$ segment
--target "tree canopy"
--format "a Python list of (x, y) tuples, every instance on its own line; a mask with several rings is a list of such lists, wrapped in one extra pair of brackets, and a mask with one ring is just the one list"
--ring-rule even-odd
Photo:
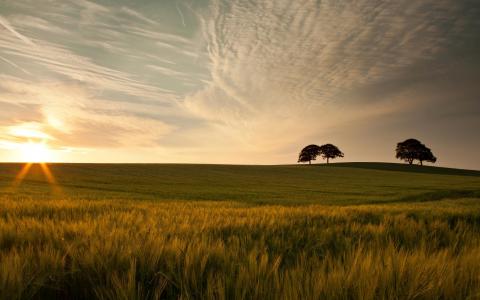
[(302, 149), (299, 155), (298, 162), (309, 162), (311, 165), (311, 161), (316, 159), (319, 154), (323, 159), (327, 159), (327, 163), (329, 163), (329, 159), (333, 159), (339, 157), (344, 157), (344, 154), (335, 146), (331, 144), (327, 144), (320, 146), (313, 144), (307, 146)]
[(298, 162), (309, 162), (310, 165), (311, 163), (312, 160), (316, 160), (316, 158), (320, 153), (320, 148), (318, 145), (312, 144), (307, 146), (302, 149), (299, 155)]
[(435, 163), (437, 159), (433, 154), (430, 148), (427, 147), (419, 141), (415, 139), (408, 139), (404, 141), (397, 144), (396, 153), (396, 158), (403, 160), (412, 165), (414, 161), (418, 160), (421, 166), (425, 160), (427, 162)]
[(339, 148), (332, 144), (327, 144), (320, 146), (320, 154), (323, 159), (327, 159), (327, 164), (329, 163), (329, 159), (334, 159), (338, 157), (344, 157), (344, 153), (342, 153), (339, 149)]

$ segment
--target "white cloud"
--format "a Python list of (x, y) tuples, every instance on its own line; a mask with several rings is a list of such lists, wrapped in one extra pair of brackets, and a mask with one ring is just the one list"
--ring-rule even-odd
[(327, 127), (380, 114), (388, 114), (395, 110), (403, 110), (404, 105), (362, 102), (363, 107), (355, 105), (355, 98), (351, 97), (356, 89), (389, 77), (412, 65), (434, 58), (445, 48), (447, 42), (441, 29), (445, 22), (455, 22), (451, 15), (458, 7), (451, 1), (424, 0), (420, 6), (417, 2), (348, 1), (337, 2), (308, 0), (290, 1), (233, 1), (212, 1), (209, 6), (210, 14), (205, 14), (202, 24), (212, 66), (210, 84), (203, 90), (188, 97), (185, 102), (186, 108), (205, 118), (223, 125), (227, 131), (244, 136), (253, 144), (265, 140), (274, 141), (279, 146), (290, 143), (298, 136), (321, 134)]
[(25, 69), (21, 67), (17, 64), (10, 60), (1, 56), (0, 55), (0, 60), (4, 61), (5, 62), (11, 66), (19, 70), (28, 75), (30, 75), (32, 74)]
[(34, 49), (25, 44), (20, 44), (13, 38), (4, 37), (0, 39), (0, 48), (4, 48), (3, 52), (13, 56), (17, 56), (24, 59), (28, 59), (35, 63), (45, 67), (52, 71), (63, 75), (71, 79), (91, 84), (101, 90), (105, 89), (110, 90), (120, 91), (134, 96), (160, 100), (158, 96), (163, 94), (164, 102), (172, 98), (168, 96), (168, 91), (143, 83), (133, 78), (130, 74), (99, 65), (93, 62), (90, 58), (77, 55), (64, 47), (45, 41), (37, 42), (38, 46)]
[(0, 16), (0, 25), (1, 25), (8, 31), (13, 35), (22, 41), (30, 46), (35, 46), (35, 43), (34, 43), (27, 37), (21, 34), (13, 28), (9, 22), (4, 18)]
[(46, 20), (38, 17), (33, 16), (19, 15), (15, 15), (10, 17), (11, 22), (17, 27), (25, 29), (30, 31), (34, 29), (49, 33), (56, 34), (62, 34), (64, 35), (69, 33), (68, 31), (58, 26), (54, 25)]
[(134, 17), (147, 23), (153, 25), (157, 24), (158, 23), (153, 20), (148, 18), (142, 14), (130, 8), (126, 7), (122, 7), (122, 11), (127, 14)]
[[(218, 0), (183, 2), (154, 1), (147, 4), (91, 1), (38, 1), (5, 1), (0, 18), (0, 132), (2, 141), (8, 144), (7, 127), (35, 122), (62, 147), (73, 146), (90, 150), (108, 146), (122, 149), (121, 158), (125, 158), (132, 145), (146, 145), (161, 156), (194, 162), (193, 156), (198, 155), (198, 161), (279, 162), (296, 155), (298, 145), (329, 139), (335, 131), (337, 137), (353, 128), (359, 131), (374, 128), (382, 135), (390, 117), (397, 121), (420, 106), (417, 115), (428, 114), (425, 103), (435, 103), (444, 95), (454, 96), (444, 90), (456, 91), (463, 87), (473, 95), (478, 94), (469, 80), (468, 87), (454, 83), (479, 76), (451, 75), (447, 61), (454, 66), (465, 53), (474, 70), (478, 49), (478, 6), (473, 1), (435, 0), (410, 1), (350, 0), (340, 1), (288, 0)], [(453, 82), (450, 87), (438, 76), (446, 76)], [(477, 107), (462, 98), (462, 107)], [(342, 140), (350, 146), (348, 138)]]
[[(13, 114), (5, 126), (0, 127), (0, 137), (4, 142), (17, 141), (22, 137), (27, 138), (31, 137), (36, 138), (49, 139), (50, 143), (58, 147), (107, 147), (123, 145), (149, 146), (154, 145), (163, 136), (172, 131), (173, 127), (160, 120), (146, 119), (137, 114), (127, 106), (123, 107), (120, 103), (114, 107), (97, 95), (86, 89), (84, 85), (57, 82), (43, 83), (38, 82), (33, 85), (28, 82), (3, 77), (0, 81), (0, 87), (3, 91), (0, 95), (0, 107), (9, 103), (14, 106), (20, 95), (24, 104), (38, 107), (42, 115), (42, 119), (32, 122), (17, 119)], [(137, 106), (137, 111), (143, 108)], [(143, 111), (149, 111), (147, 106)]]

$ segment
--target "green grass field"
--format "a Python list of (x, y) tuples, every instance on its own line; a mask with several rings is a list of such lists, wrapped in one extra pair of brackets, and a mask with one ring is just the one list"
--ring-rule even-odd
[(347, 163), (341, 164), (302, 166), (154, 165), (120, 165), (54, 164), (49, 166), (58, 183), (49, 184), (37, 165), (21, 183), (14, 179), (23, 166), (18, 164), (0, 164), (0, 298), (8, 299), (480, 299), (480, 172), (476, 171), (377, 163)]

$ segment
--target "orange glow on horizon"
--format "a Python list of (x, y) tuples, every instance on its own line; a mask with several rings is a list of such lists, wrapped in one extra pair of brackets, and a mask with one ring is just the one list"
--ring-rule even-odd
[(15, 178), (13, 185), (14, 188), (19, 186), (30, 172), (32, 166), (36, 165), (40, 166), (41, 171), (44, 176), (46, 179), (49, 185), (51, 185), (55, 192), (61, 192), (56, 180), (54, 176), (47, 163), (41, 162), (43, 163), (33, 163), (29, 162), (31, 163), (26, 163), (21, 170), (17, 175)]

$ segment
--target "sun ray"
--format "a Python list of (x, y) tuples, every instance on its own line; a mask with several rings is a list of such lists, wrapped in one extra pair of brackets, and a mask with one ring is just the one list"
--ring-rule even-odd
[(36, 166), (40, 168), (41, 172), (44, 176), (53, 193), (57, 195), (63, 196), (63, 192), (54, 175), (47, 163), (26, 163), (22, 168), (15, 178), (14, 182), (12, 184), (11, 188), (13, 188), (12, 192), (14, 192), (22, 183), (27, 175), (32, 171), (32, 167)]
[(33, 164), (34, 163), (26, 163), (23, 167), (22, 169), (16, 177), (15, 180), (15, 185), (16, 185), (20, 184), (28, 173), (31, 168)]
[[(18, 187), (25, 179), (28, 174), (32, 172), (41, 171), (48, 184), (52, 187), (54, 191), (61, 191), (57, 183), (56, 179), (47, 162), (53, 158), (53, 154), (52, 150), (48, 147), (46, 138), (38, 142), (31, 139), (27, 142), (19, 145), (18, 149), (21, 156), (21, 160), (26, 162), (20, 171), (15, 177), (12, 187)], [(36, 168), (32, 169), (33, 165)]]
[(40, 166), (47, 180), (50, 184), (55, 184), (57, 183), (56, 180), (53, 175), (50, 169), (46, 163), (40, 163)]

